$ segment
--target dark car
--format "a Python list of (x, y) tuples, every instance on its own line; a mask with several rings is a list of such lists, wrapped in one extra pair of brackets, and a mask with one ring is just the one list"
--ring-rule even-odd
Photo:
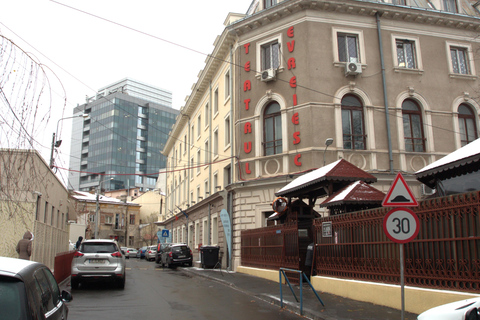
[(157, 247), (157, 251), (155, 257), (155, 262), (158, 264), (160, 264), (162, 259), (162, 254), (166, 247), (167, 247), (173, 244), (171, 243), (158, 243)]
[(71, 285), (72, 289), (78, 288), (79, 284), (83, 282), (92, 281), (110, 280), (115, 282), (122, 290), (125, 286), (126, 273), (125, 262), (125, 257), (121, 252), (116, 241), (108, 239), (92, 239), (83, 241), (79, 249), (75, 252), (71, 267)]
[(185, 244), (172, 244), (165, 248), (162, 254), (162, 260), (161, 262), (162, 266), (166, 266), (169, 268), (174, 268), (178, 266), (186, 265), (192, 267), (192, 252), (190, 248)]
[(71, 301), (72, 297), (70, 293), (64, 290), (60, 292), (59, 287), (50, 269), (41, 263), (13, 258), (0, 257), (0, 317), (2, 320), (35, 319), (47, 319), (51, 320), (62, 319), (67, 319), (68, 313), (68, 308), (65, 302)]

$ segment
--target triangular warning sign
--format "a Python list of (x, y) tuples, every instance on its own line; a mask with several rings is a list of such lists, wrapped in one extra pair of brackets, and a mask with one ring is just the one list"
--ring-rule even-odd
[(398, 173), (394, 181), (382, 203), (382, 206), (387, 207), (409, 207), (418, 206), (418, 203), (409, 187), (406, 182), (401, 173)]

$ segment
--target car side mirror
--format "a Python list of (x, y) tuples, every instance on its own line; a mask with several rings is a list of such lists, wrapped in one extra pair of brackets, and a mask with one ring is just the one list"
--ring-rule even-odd
[(465, 320), (480, 320), (479, 311), (476, 307), (474, 307), (466, 312), (465, 316)]
[(65, 290), (62, 290), (61, 295), (63, 301), (68, 302), (69, 302), (73, 300), (72, 294), (69, 292)]

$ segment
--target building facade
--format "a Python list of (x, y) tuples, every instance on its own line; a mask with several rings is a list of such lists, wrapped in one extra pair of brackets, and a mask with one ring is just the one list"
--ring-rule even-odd
[(17, 244), (27, 230), (33, 233), (31, 260), (43, 263), (53, 270), (56, 254), (69, 251), (69, 230), (67, 222), (76, 218), (73, 201), (69, 196), (68, 191), (55, 174), (50, 170), (49, 166), (37, 151), (10, 149), (1, 149), (0, 154), (0, 233), (2, 237), (0, 244), (0, 256), (13, 257), (18, 257), (16, 250)]
[[(233, 158), (233, 164), (218, 164), (216, 170), (202, 155), (207, 146), (204, 136), (192, 136), (199, 143), (193, 146), (189, 169), (167, 177), (167, 201), (172, 211), (181, 206), (192, 217), (201, 204), (208, 204), (212, 193), (202, 195), (203, 187), (213, 183), (213, 175), (207, 180), (200, 174), (211, 169), (224, 172), (228, 165), (232, 168), (218, 191), (225, 190), (224, 207), (230, 215), (232, 226), (232, 268), (240, 265), (240, 235), (242, 230), (265, 226), (265, 220), (273, 211), (271, 205), (278, 190), (303, 173), (340, 159), (345, 159), (377, 177), (376, 188), (384, 192), (388, 190), (396, 174), (402, 172), (417, 198), (422, 197), (427, 192), (412, 174), (434, 161), (478, 138), (480, 108), (477, 101), (478, 79), (475, 55), (479, 48), (480, 19), (476, 7), (464, 0), (418, 2), (410, 1), (403, 2), (287, 0), (283, 1), (254, 1), (245, 16), (226, 25), (224, 41), (216, 43), (215, 51), (224, 46), (232, 48), (227, 56), (231, 62), (231, 153), (220, 156)], [(193, 110), (184, 122), (177, 120), (178, 132), (194, 131), (205, 103), (191, 99), (183, 110)], [(195, 86), (202, 86), (204, 77), (223, 74), (209, 67), (208, 61)], [(175, 148), (168, 143), (164, 153), (175, 160)], [(179, 181), (188, 181), (184, 192)], [(170, 162), (169, 169), (181, 169)], [(185, 199), (201, 200), (195, 204)], [(218, 229), (221, 235), (224, 227), (220, 225)]]
[[(99, 90), (96, 96), (89, 99), (86, 103), (75, 108), (72, 126), (72, 136), (69, 181), (69, 187), (75, 190), (86, 191), (96, 188), (104, 181), (102, 188), (106, 190), (114, 190), (132, 188), (138, 188), (142, 191), (155, 188), (159, 170), (165, 167), (165, 158), (160, 152), (163, 148), (178, 111), (171, 107), (171, 92), (129, 79), (125, 79)], [(87, 118), (74, 117), (86, 113)], [(115, 179), (109, 180), (110, 176)]]

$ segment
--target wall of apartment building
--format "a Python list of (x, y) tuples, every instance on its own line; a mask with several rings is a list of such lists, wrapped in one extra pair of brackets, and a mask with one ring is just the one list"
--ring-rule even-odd
[(43, 263), (53, 270), (55, 254), (69, 250), (69, 242), (67, 220), (75, 218), (75, 212), (67, 190), (50, 169), (47, 163), (36, 151), (24, 150), (2, 149), (0, 153), (1, 170), (0, 215), (0, 233), (3, 239), (0, 245), (0, 256), (19, 257), (15, 250), (18, 242), (24, 235), (26, 231), (32, 232), (33, 236), (31, 260)]

